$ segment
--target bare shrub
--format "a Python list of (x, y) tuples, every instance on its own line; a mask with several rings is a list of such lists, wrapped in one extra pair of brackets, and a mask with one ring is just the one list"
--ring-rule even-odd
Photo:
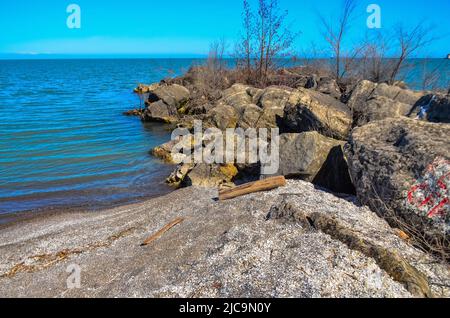
[(360, 78), (369, 80), (376, 83), (382, 83), (388, 81), (393, 68), (394, 60), (388, 58), (388, 54), (392, 46), (392, 40), (386, 36), (384, 32), (377, 32), (371, 36), (366, 35), (363, 46), (364, 48), (362, 54), (361, 64), (359, 70), (358, 70)]
[(230, 85), (227, 79), (227, 63), (225, 58), (227, 46), (225, 39), (213, 42), (210, 46), (210, 50), (206, 62), (202, 65), (196, 67), (196, 87), (207, 100), (213, 100), (217, 98), (217, 92), (226, 88)]

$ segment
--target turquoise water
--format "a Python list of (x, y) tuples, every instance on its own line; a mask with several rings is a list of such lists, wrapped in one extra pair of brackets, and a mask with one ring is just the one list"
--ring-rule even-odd
[[(189, 59), (109, 59), (85, 60), (0, 60), (0, 214), (64, 206), (102, 207), (117, 203), (126, 203), (166, 193), (170, 190), (163, 182), (173, 167), (165, 165), (148, 154), (149, 149), (170, 139), (170, 132), (163, 126), (156, 124), (143, 124), (138, 118), (122, 116), (122, 112), (139, 106), (139, 99), (131, 92), (138, 82), (149, 83), (156, 82), (165, 77), (180, 74), (201, 61)], [(442, 87), (449, 84), (450, 60), (430, 60), (423, 66), (419, 60), (417, 67), (409, 74), (407, 82), (413, 87), (418, 88), (423, 69), (439, 67), (442, 73), (440, 80)]]
[(151, 157), (148, 152), (153, 147), (170, 140), (170, 132), (159, 124), (143, 124), (138, 118), (122, 116), (123, 112), (139, 105), (139, 98), (131, 92), (138, 82), (156, 82), (169, 74), (177, 74), (187, 69), (193, 60), (23, 60), (19, 61), (0, 61), (0, 214), (51, 207), (68, 206), (87, 206), (95, 208), (119, 202), (126, 202), (167, 193), (170, 189), (164, 185), (164, 180), (172, 168)]

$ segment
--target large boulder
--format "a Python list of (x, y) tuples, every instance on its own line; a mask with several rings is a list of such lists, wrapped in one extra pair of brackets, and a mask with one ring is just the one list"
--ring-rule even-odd
[(262, 115), (257, 126), (259, 128), (274, 128), (278, 126), (278, 122), (283, 116), (285, 107), (289, 101), (291, 95), (293, 90), (287, 87), (277, 87), (273, 86), (265, 89), (264, 91), (260, 93), (260, 96), (256, 96), (257, 99), (256, 104), (263, 110)]
[(221, 130), (225, 130), (228, 128), (236, 128), (237, 124), (239, 120), (239, 114), (233, 106), (220, 104), (213, 108), (207, 113), (205, 118), (206, 126), (219, 128)]
[(403, 103), (413, 105), (423, 96), (423, 93), (410, 90), (400, 86), (396, 85), (389, 85), (385, 83), (382, 83), (377, 85), (373, 93), (374, 96), (383, 96), (394, 100)]
[(173, 84), (171, 85), (160, 85), (155, 89), (149, 92), (148, 103), (149, 105), (155, 102), (162, 101), (172, 109), (179, 109), (188, 101), (190, 97), (190, 93), (188, 89), (180, 85)]
[(284, 108), (289, 100), (293, 89), (286, 87), (281, 87), (273, 86), (267, 88), (258, 96), (257, 105), (264, 109), (272, 109), (276, 110), (276, 109), (280, 110), (282, 116)]
[(319, 77), (318, 75), (314, 74), (312, 76), (308, 77), (307, 81), (304, 87), (307, 89), (313, 89), (318, 91), (321, 93), (329, 95), (337, 99), (340, 99), (342, 94), (340, 89), (336, 81), (336, 80), (333, 79), (329, 77)]
[(351, 91), (350, 96), (347, 102), (348, 107), (354, 112), (363, 109), (367, 101), (373, 94), (377, 86), (377, 84), (373, 82), (366, 80), (362, 80), (357, 84), (355, 88)]
[(340, 99), (342, 94), (340, 89), (335, 79), (334, 79), (327, 77), (321, 77), (317, 84), (317, 91), (321, 92), (321, 93), (329, 95), (337, 99)]
[(144, 112), (142, 113), (141, 117), (143, 121), (151, 121), (169, 123), (173, 123), (177, 122), (178, 118), (178, 113), (176, 108), (169, 105), (165, 103), (161, 100), (159, 100), (148, 105)]
[(244, 129), (253, 128), (278, 128), (278, 122), (282, 115), (280, 117), (280, 111), (275, 109), (267, 108), (262, 108), (254, 104), (250, 104), (243, 107), (242, 113), (238, 122), (237, 126)]
[(250, 87), (245, 85), (239, 84), (235, 84), (231, 87), (223, 91), (221, 101), (220, 99), (219, 104), (231, 106), (235, 108), (236, 110), (240, 111), (244, 105), (253, 103), (253, 98), (251, 93), (257, 93)]
[(427, 120), (431, 122), (442, 123), (450, 123), (450, 95), (444, 96), (433, 96), (427, 111)]
[(234, 164), (197, 164), (187, 175), (183, 182), (185, 186), (217, 187), (231, 185), (233, 180), (237, 175), (238, 171)]
[(334, 98), (328, 95), (308, 89), (298, 89), (292, 93), (288, 102), (284, 110), (284, 114), (282, 120), (282, 127), (284, 132), (297, 133), (311, 131), (317, 131), (324, 135), (329, 137), (343, 140), (347, 139), (351, 128), (352, 120), (351, 114), (347, 106)]
[(179, 111), (188, 101), (190, 97), (190, 93), (189, 90), (182, 86), (175, 84), (169, 85), (159, 84), (157, 85), (149, 86), (147, 92), (148, 98), (146, 102), (147, 107), (140, 118), (145, 121), (154, 121), (170, 123), (174, 123), (178, 121), (179, 115)]
[(347, 104), (349, 108), (353, 111), (354, 126), (362, 126), (374, 120), (378, 120), (392, 117), (409, 116), (418, 115), (413, 113), (413, 111), (421, 101), (423, 93), (410, 90), (397, 86), (391, 86), (384, 83), (380, 84), (375, 83), (365, 80), (363, 80), (356, 85), (352, 92)]
[(239, 127), (244, 129), (253, 128), (263, 128), (267, 123), (263, 120), (264, 110), (258, 106), (254, 104), (248, 104), (243, 107), (242, 114), (239, 120), (238, 125)]
[(374, 97), (381, 96), (406, 104), (413, 105), (424, 95), (423, 93), (414, 91), (397, 86), (391, 86), (385, 83), (378, 84), (367, 80), (363, 80), (358, 83), (352, 92), (350, 98), (348, 102), (349, 107), (353, 109), (359, 109), (363, 108), (367, 100)]
[(182, 148), (177, 154), (173, 151), (176, 145), (178, 148), (182, 147), (188, 149), (192, 149), (194, 145), (194, 141), (192, 137), (186, 136), (180, 137), (177, 138), (154, 148), (150, 152), (150, 154), (157, 158), (162, 160), (167, 163), (172, 164), (179, 164), (180, 162), (184, 162), (188, 155), (182, 153)]
[(344, 193), (352, 193), (354, 192), (348, 170), (348, 167), (343, 155), (342, 149), (344, 142), (323, 136), (317, 132), (306, 132), (298, 134), (282, 134), (280, 137), (280, 165), (278, 174), (283, 175), (289, 178), (297, 178), (305, 181), (312, 182), (335, 192)]
[[(236, 84), (222, 93), (222, 97), (218, 102), (216, 107), (212, 109), (208, 115), (209, 121), (214, 127), (227, 126), (227, 128), (234, 128), (235, 125), (228, 126), (230, 120), (234, 124), (235, 115), (238, 116), (237, 126), (244, 128), (274, 128), (278, 126), (278, 120), (283, 117), (285, 106), (289, 100), (292, 90), (290, 87), (272, 86), (265, 89), (264, 90), (240, 84)], [(224, 124), (219, 124), (214, 117), (227, 117)], [(230, 106), (234, 108), (235, 112), (230, 111)]]
[(437, 124), (406, 118), (389, 118), (381, 121), (376, 121), (354, 130), (351, 139), (346, 147), (346, 155), (358, 197), (362, 204), (368, 205), (375, 211), (391, 220), (401, 224), (407, 224), (408, 228), (425, 234), (429, 237), (441, 237), (449, 234), (450, 216), (449, 194), (450, 188), (450, 125), (444, 124)]
[(403, 103), (383, 96), (376, 96), (366, 101), (364, 108), (362, 109), (355, 110), (354, 125), (357, 126), (361, 126), (373, 121), (396, 117), (407, 116), (411, 113), (412, 105)]

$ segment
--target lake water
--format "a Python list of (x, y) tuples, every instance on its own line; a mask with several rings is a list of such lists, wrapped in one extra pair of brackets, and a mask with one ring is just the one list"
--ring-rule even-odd
[[(151, 157), (148, 153), (151, 148), (170, 140), (170, 133), (164, 126), (156, 124), (143, 124), (138, 118), (122, 116), (122, 112), (139, 106), (139, 100), (132, 90), (140, 82), (147, 83), (156, 82), (168, 75), (180, 74), (199, 60), (181, 59), (161, 59), (157, 60), (134, 59), (102, 60), (34, 60), (0, 61), (0, 214), (53, 207), (70, 206), (104, 207), (115, 203), (130, 202), (166, 193), (171, 190), (163, 183), (172, 168)], [(443, 79), (448, 80), (450, 61), (445, 61), (446, 73)], [(429, 66), (444, 62), (440, 60), (427, 65)]]
[(125, 117), (122, 113), (139, 105), (139, 98), (132, 92), (139, 82), (157, 82), (169, 74), (182, 73), (192, 64), (193, 60), (40, 60), (0, 61), (0, 214), (51, 207), (86, 205), (95, 208), (119, 202), (130, 202), (143, 197), (155, 196), (171, 191), (163, 182), (173, 168), (163, 164), (149, 155), (150, 149), (170, 139), (170, 131), (160, 124), (143, 124), (137, 117)]

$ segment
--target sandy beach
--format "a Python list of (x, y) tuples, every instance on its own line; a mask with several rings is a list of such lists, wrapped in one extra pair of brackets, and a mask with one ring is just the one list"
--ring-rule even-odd
[[(250, 297), (413, 297), (412, 289), (403, 283), (395, 280), (383, 270), (377, 260), (349, 247), (335, 237), (310, 228), (288, 217), (266, 218), (273, 207), (288, 200), (293, 207), (297, 207), (306, 213), (312, 212), (331, 216), (363, 237), (388, 250), (397, 253), (429, 278), (430, 288), (435, 295), (448, 296), (450, 290), (439, 285), (448, 275), (448, 267), (430, 262), (429, 256), (412, 247), (398, 237), (386, 222), (367, 209), (354, 204), (351, 197), (341, 198), (314, 188), (312, 184), (299, 181), (289, 181), (287, 186), (270, 192), (253, 194), (223, 202), (217, 201), (217, 191), (194, 187), (179, 190), (169, 195), (137, 204), (115, 208), (96, 213), (82, 212), (43, 215), (4, 226), (0, 234), (0, 296), (5, 297)], [(180, 217), (184, 220), (147, 246), (140, 246), (143, 241), (172, 221)], [(80, 288), (69, 289), (67, 283), (74, 265), (82, 271)]]

